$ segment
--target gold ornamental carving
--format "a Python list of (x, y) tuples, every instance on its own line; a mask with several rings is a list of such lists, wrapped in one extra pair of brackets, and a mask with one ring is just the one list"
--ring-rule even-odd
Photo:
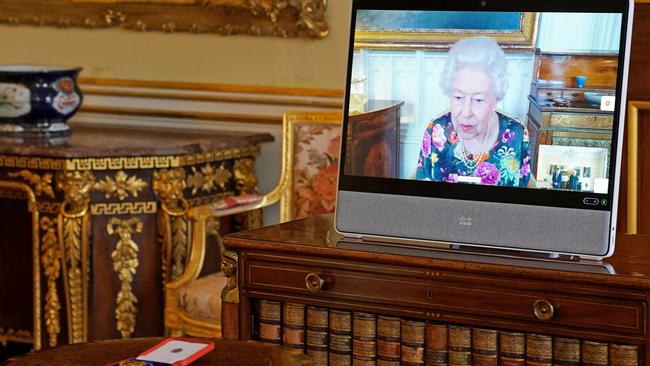
[(52, 198), (55, 198), (54, 192), (52, 186), (52, 180), (53, 176), (49, 173), (44, 174), (42, 177), (39, 175), (28, 170), (21, 170), (20, 172), (12, 173), (8, 173), (8, 176), (12, 178), (16, 178), (20, 177), (26, 181), (34, 188), (34, 192), (36, 196), (40, 196), (43, 194)]
[(32, 343), (34, 339), (30, 331), (25, 330), (15, 330), (11, 328), (7, 329), (0, 327), (0, 345), (6, 347), (8, 342)]
[(107, 231), (109, 235), (118, 237), (119, 238), (114, 251), (110, 254), (113, 261), (113, 269), (118, 275), (121, 285), (116, 300), (116, 305), (115, 314), (117, 322), (117, 329), (121, 334), (123, 338), (129, 338), (135, 329), (136, 315), (138, 311), (137, 306), (137, 299), (133, 292), (132, 287), (133, 278), (139, 265), (138, 256), (138, 247), (132, 238), (132, 234), (141, 233), (143, 224), (141, 220), (135, 216), (127, 220), (121, 220), (117, 218), (111, 218), (107, 225)]
[(222, 303), (239, 304), (239, 293), (237, 283), (238, 256), (237, 252), (230, 250), (225, 250), (222, 254), (221, 270), (227, 279), (227, 283), (221, 292)]
[(163, 169), (155, 171), (153, 175), (153, 191), (158, 195), (162, 202), (162, 207), (164, 211), (172, 216), (178, 216), (183, 215), (188, 208), (188, 203), (184, 197), (183, 192), (186, 187), (186, 171), (182, 168), (176, 168), (174, 169)]
[(89, 214), (78, 217), (69, 217), (62, 214), (59, 217), (59, 237), (60, 249), (63, 253), (64, 283), (65, 287), (68, 319), (68, 334), (70, 343), (79, 343), (87, 341), (87, 284), (88, 262), (88, 247), (90, 227)]
[(57, 173), (57, 187), (64, 191), (64, 201), (61, 207), (61, 213), (69, 217), (78, 217), (82, 216), (87, 212), (90, 199), (90, 195), (94, 189), (96, 181), (94, 174), (89, 171), (66, 171)]
[(90, 205), (91, 215), (113, 215), (136, 214), (151, 214), (157, 212), (157, 201), (143, 201), (141, 202), (133, 202), (111, 203), (98, 203)]
[(322, 38), (328, 35), (329, 29), (325, 15), (327, 0), (146, 0), (4, 0), (0, 12), (0, 22), (16, 25), (99, 28), (117, 27), (140, 31), (189, 32), (196, 33), (218, 33), (223, 35), (246, 34), (255, 36), (297, 37)]
[(56, 230), (56, 223), (57, 222), (44, 215), (40, 220), (40, 227), (43, 235), (41, 242), (41, 263), (43, 268), (43, 272), (47, 279), (47, 292), (45, 298), (45, 323), (48, 334), (49, 346), (54, 348), (57, 344), (57, 338), (61, 329), (59, 311), (61, 307), (58, 296), (56, 282), (60, 273), (61, 261), (61, 254), (58, 248), (58, 242)]
[(180, 276), (185, 270), (185, 259), (188, 253), (189, 227), (188, 220), (182, 216), (172, 216), (170, 219), (172, 246), (172, 258), (171, 277), (173, 281)]
[(260, 145), (249, 145), (245, 146), (198, 153), (189, 155), (169, 156), (118, 157), (106, 158), (87, 158), (59, 159), (5, 155), (0, 155), (0, 167), (37, 170), (68, 171), (86, 171), (123, 170), (175, 168), (243, 157), (257, 155), (260, 151)]
[(206, 164), (198, 170), (192, 165), (192, 173), (187, 178), (187, 186), (192, 189), (192, 194), (196, 194), (199, 190), (208, 193), (219, 187), (224, 190), (227, 182), (232, 177), (232, 173), (225, 168), (225, 162), (222, 162), (218, 169), (210, 164)]
[[(258, 182), (255, 172), (254, 158), (242, 158), (235, 160), (233, 169), (236, 188), (240, 195), (249, 194), (259, 194)], [(263, 214), (261, 209), (250, 211), (237, 215), (239, 222), (243, 221), (243, 229), (253, 229), (263, 227)]]
[(108, 199), (114, 196), (118, 198), (121, 202), (130, 195), (137, 198), (139, 192), (149, 185), (146, 182), (134, 175), (129, 177), (122, 169), (115, 174), (115, 177), (107, 176), (102, 180), (98, 181), (94, 186), (95, 190), (103, 192), (106, 199)]
[[(189, 208), (189, 202), (184, 198), (183, 191), (187, 186), (185, 169), (181, 168), (174, 169), (164, 169), (155, 171), (153, 177), (153, 190), (160, 197), (163, 217), (162, 219), (168, 229), (165, 229), (163, 235), (163, 253), (171, 253), (171, 279), (175, 279), (183, 273), (185, 266), (185, 259), (187, 254), (189, 233), (188, 230), (188, 224), (185, 214)], [(164, 262), (165, 272), (169, 267)]]
[(240, 195), (241, 194), (259, 194), (258, 184), (254, 168), (255, 168), (254, 159), (250, 158), (241, 158), (234, 161), (234, 176), (236, 187)]

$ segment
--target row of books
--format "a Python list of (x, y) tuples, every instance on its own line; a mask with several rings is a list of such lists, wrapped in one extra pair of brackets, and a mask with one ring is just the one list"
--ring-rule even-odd
[(258, 303), (258, 313), (257, 336), (259, 340), (304, 350), (311, 358), (314, 365), (345, 366), (470, 366), (525, 366), (583, 365), (588, 366), (638, 366), (639, 351), (638, 346), (616, 344), (545, 335), (436, 323), (379, 315), (260, 299)]

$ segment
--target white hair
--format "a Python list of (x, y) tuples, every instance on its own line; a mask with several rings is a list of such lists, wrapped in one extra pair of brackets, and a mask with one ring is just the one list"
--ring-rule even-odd
[(452, 86), (456, 72), (460, 69), (466, 67), (476, 68), (485, 71), (489, 76), (492, 82), (492, 86), (497, 100), (502, 100), (508, 87), (507, 70), (507, 62), (505, 54), (499, 45), (493, 38), (482, 36), (463, 38), (458, 41), (451, 47), (443, 69), (440, 81), (440, 85), (444, 94), (449, 96), (451, 92)]

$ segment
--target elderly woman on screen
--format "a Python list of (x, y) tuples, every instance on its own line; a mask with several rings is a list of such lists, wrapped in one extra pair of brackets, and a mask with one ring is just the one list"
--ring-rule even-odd
[(442, 73), (440, 84), (445, 95), (450, 98), (450, 110), (430, 122), (426, 128), (417, 166), (416, 179), (450, 182), (460, 182), (490, 185), (527, 187), (530, 177), (530, 170), (527, 131), (520, 122), (497, 111), (495, 106), (504, 97), (507, 86), (507, 62), (503, 51), (494, 39), (482, 36), (462, 39), (454, 44), (451, 48)]

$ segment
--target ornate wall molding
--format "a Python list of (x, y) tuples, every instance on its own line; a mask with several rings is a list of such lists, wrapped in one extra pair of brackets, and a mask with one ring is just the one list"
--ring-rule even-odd
[(116, 300), (115, 314), (117, 322), (117, 329), (121, 334), (123, 338), (129, 338), (135, 329), (137, 309), (137, 299), (133, 292), (131, 285), (139, 264), (138, 257), (138, 245), (132, 238), (132, 234), (141, 233), (143, 224), (139, 218), (135, 217), (125, 220), (121, 220), (117, 218), (111, 218), (107, 225), (107, 231), (109, 235), (118, 237), (119, 239), (114, 250), (111, 255), (113, 262), (113, 269), (118, 275), (121, 285)]
[(0, 11), (0, 21), (5, 23), (44, 26), (100, 28), (117, 27), (142, 31), (152, 30), (169, 32), (218, 33), (223, 35), (246, 34), (256, 36), (323, 38), (329, 34), (329, 26), (324, 18), (328, 0), (250, 0), (238, 1), (216, 0), (89, 0), (5, 0)]

